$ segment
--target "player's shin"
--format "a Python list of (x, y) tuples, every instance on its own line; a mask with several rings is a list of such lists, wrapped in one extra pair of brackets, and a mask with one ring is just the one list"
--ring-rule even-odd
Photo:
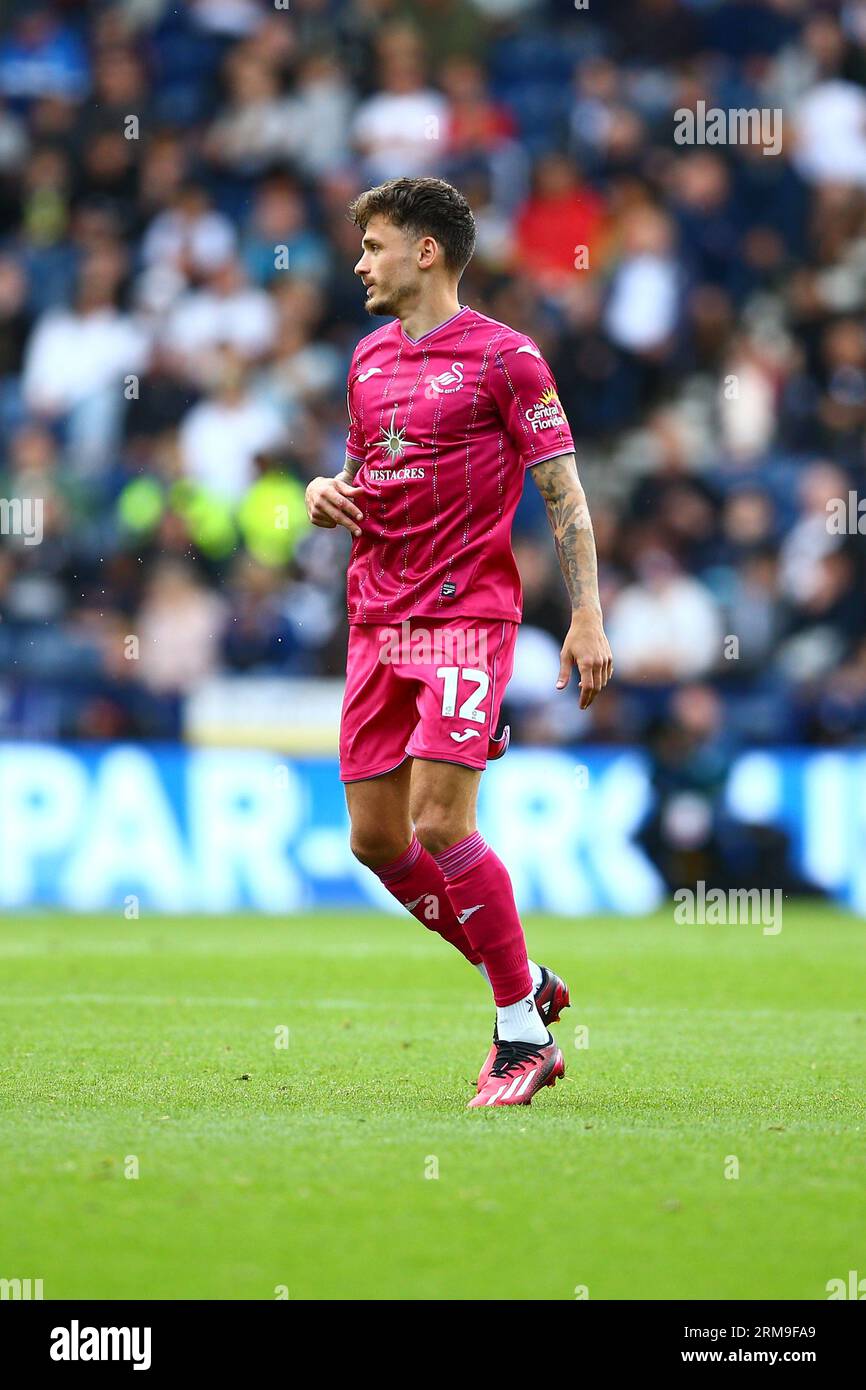
[(406, 851), (397, 859), (375, 871), (380, 880), (392, 895), (426, 928), (436, 932), (463, 954), (473, 965), (480, 965), (482, 956), (471, 944), (455, 913), (449, 898), (443, 873), (436, 860), (414, 836)]
[(434, 857), (444, 876), (450, 901), (457, 919), (486, 967), (497, 1007), (497, 1027), (500, 1039), (531, 1042), (547, 1041), (548, 1033), (535, 1008), (533, 980), (528, 962), (525, 940), (508, 871), (479, 833), (475, 833)]

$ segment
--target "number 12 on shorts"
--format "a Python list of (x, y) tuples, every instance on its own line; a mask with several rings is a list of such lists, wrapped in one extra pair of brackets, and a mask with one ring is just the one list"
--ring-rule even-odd
[[(436, 669), (436, 676), (444, 681), (442, 705), (442, 716), (447, 718), (456, 716), (461, 719), (483, 724), (487, 717), (486, 713), (478, 708), (487, 694), (490, 684), (490, 678), (486, 672), (472, 668), (459, 668), (455, 666), (443, 666)], [(456, 711), (456, 705), (458, 690), (458, 677), (476, 685), (477, 689), (470, 694)]]

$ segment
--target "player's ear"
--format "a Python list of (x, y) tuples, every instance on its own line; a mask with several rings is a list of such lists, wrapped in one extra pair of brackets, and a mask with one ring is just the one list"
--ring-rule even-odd
[(419, 265), (426, 267), (432, 264), (438, 249), (438, 245), (434, 238), (428, 236), (420, 238), (419, 249)]

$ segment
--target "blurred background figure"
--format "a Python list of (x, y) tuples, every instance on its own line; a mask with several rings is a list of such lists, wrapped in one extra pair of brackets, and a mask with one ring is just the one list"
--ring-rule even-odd
[[(461, 300), (535, 337), (555, 371), (596, 523), (602, 593), (616, 665), (615, 686), (582, 717), (575, 692), (553, 694), (565, 605), (539, 499), (528, 488), (517, 516), (514, 542), (525, 585), (525, 620), (507, 712), (519, 747), (644, 749), (656, 799), (642, 836), (667, 883), (691, 869), (724, 881), (743, 861), (745, 840), (723, 797), (731, 761), (753, 747), (862, 747), (866, 704), (866, 525), (832, 533), (827, 508), (865, 489), (866, 464), (866, 30), (857, 4), (812, 11), (802, 0), (758, 0), (746, 7), (703, 0), (635, 0), (582, 12), (561, 0), (304, 0), (282, 9), (265, 0), (173, 5), (164, 0), (9, 0), (0, 19), (0, 496), (40, 498), (45, 512), (42, 544), (0, 536), (0, 726), (7, 739), (178, 739), (200, 694), (243, 676), (245, 694), (275, 678), (339, 681), (345, 642), (343, 533), (311, 533), (302, 507), (305, 482), (343, 464), (346, 371), (357, 340), (372, 329), (353, 269), (360, 241), (344, 210), (361, 189), (393, 175), (435, 173), (459, 183), (476, 211), (479, 248), (461, 284)], [(677, 145), (674, 112), (697, 105), (780, 110), (782, 142)], [(761, 875), (779, 871), (787, 843), (765, 834)], [(127, 661), (122, 643), (136, 632), (141, 657)]]

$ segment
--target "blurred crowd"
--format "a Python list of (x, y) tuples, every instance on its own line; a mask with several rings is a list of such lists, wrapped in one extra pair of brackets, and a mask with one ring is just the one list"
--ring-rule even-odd
[[(514, 533), (525, 589), (525, 621), (506, 712), (524, 743), (645, 742), (677, 783), (714, 784), (734, 748), (750, 742), (860, 743), (866, 714), (865, 539), (828, 526), (828, 503), (863, 490), (866, 390), (866, 4), (786, 0), (626, 0), (580, 8), (568, 0), (220, 0), (9, 1), (0, 21), (0, 498), (43, 498), (43, 540), (0, 535), (0, 733), (37, 737), (176, 737), (185, 696), (215, 672), (341, 675), (345, 640), (344, 577), (348, 537), (308, 527), (302, 498), (307, 480), (343, 465), (346, 371), (357, 339), (373, 329), (353, 270), (361, 239), (345, 208), (360, 190), (395, 174), (440, 173), (465, 191), (478, 219), (478, 250), (461, 283), (460, 300), (533, 336), (554, 368), (593, 512), (616, 682), (586, 715), (553, 688), (568, 611), (541, 500), (528, 484)], [(700, 104), (779, 113), (781, 151), (764, 136), (749, 144), (678, 144), (674, 112)]]

